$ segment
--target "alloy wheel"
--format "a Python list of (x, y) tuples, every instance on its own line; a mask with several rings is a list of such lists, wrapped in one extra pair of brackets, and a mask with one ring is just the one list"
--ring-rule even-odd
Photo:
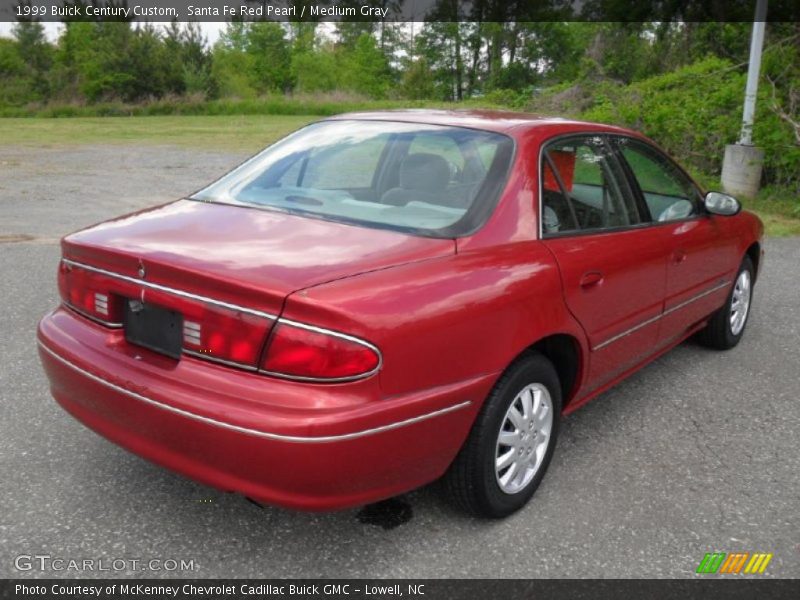
[(525, 489), (532, 480), (541, 466), (549, 445), (553, 424), (553, 415), (552, 400), (548, 389), (543, 385), (536, 383), (526, 386), (519, 392), (511, 403), (502, 421), (497, 439), (495, 457), (495, 471), (497, 482), (501, 490), (507, 494), (515, 494)]
[(749, 271), (743, 270), (739, 275), (736, 281), (731, 299), (730, 314), (730, 323), (731, 333), (735, 336), (739, 335), (743, 329), (747, 318), (751, 297), (751, 277)]

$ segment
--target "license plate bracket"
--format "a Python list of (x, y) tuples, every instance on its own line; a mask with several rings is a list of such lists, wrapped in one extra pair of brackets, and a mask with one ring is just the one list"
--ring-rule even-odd
[(147, 348), (175, 359), (180, 359), (182, 348), (183, 326), (183, 316), (179, 313), (166, 308), (129, 299), (125, 304), (124, 321), (125, 338), (129, 343)]

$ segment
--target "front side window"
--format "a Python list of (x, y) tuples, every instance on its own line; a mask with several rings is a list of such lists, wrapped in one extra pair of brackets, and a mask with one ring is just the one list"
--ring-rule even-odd
[(618, 164), (601, 136), (572, 137), (549, 144), (544, 151), (542, 190), (542, 230), (545, 235), (581, 231), (599, 230), (634, 225), (640, 222), (640, 217), (632, 197), (619, 183), (624, 179), (620, 176)]
[(635, 139), (622, 137), (616, 141), (621, 153), (631, 170), (638, 184), (653, 220), (663, 222), (687, 218), (697, 213), (697, 206), (699, 199), (699, 193), (690, 179), (667, 158), (650, 146)]
[(334, 120), (313, 124), (283, 139), (192, 197), (197, 200), (253, 206), (370, 226), (383, 227), (442, 237), (456, 236), (475, 229), (490, 213), (508, 171), (513, 153), (513, 140), (501, 134), (464, 128), (382, 121)]

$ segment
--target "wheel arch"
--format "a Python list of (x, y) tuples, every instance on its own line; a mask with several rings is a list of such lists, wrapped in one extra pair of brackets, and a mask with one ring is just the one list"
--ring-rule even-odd
[(562, 412), (576, 396), (579, 388), (582, 374), (585, 367), (585, 360), (582, 347), (578, 339), (571, 334), (563, 333), (556, 333), (544, 337), (533, 343), (517, 356), (514, 360), (527, 353), (535, 352), (545, 356), (554, 366), (558, 375), (561, 386), (562, 406)]

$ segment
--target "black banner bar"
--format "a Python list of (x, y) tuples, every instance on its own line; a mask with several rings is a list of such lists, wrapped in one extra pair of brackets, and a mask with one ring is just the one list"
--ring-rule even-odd
[(679, 580), (463, 580), (312, 580), (98, 580), (85, 579), (75, 580), (0, 580), (0, 598), (16, 599), (57, 598), (65, 600), (82, 600), (93, 598), (108, 600), (188, 600), (193, 599), (216, 600), (236, 599), (261, 600), (307, 599), (316, 600), (382, 600), (398, 598), (426, 600), (467, 600), (496, 598), (506, 600), (541, 599), (552, 598), (560, 600), (643, 598), (658, 600), (688, 600), (717, 597), (735, 600), (768, 598), (778, 600), (800, 598), (800, 580), (775, 580), (738, 577), (728, 579), (713, 577), (707, 579)]
[[(629, 22), (664, 21), (700, 22), (707, 21), (749, 22), (754, 19), (755, 0), (726, 0), (721, 3), (706, 0), (487, 0), (161, 0), (0, 0), (0, 21), (32, 20), (57, 22), (87, 20), (156, 22), (173, 21), (202, 21), (213, 22), (270, 20), (286, 22), (361, 21), (384, 21), (395, 22), (428, 21), (532, 22), (537, 21), (606, 21)], [(769, 0), (766, 21), (800, 21), (800, 3), (796, 0)]]

